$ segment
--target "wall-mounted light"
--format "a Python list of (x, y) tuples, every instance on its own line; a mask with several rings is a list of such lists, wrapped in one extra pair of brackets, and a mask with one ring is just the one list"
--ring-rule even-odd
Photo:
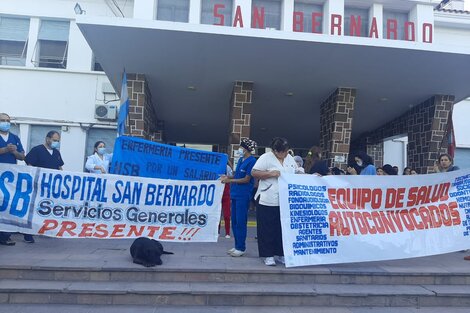
[(75, 7), (74, 8), (75, 13), (78, 15), (86, 14), (86, 11), (82, 9), (79, 3), (76, 3)]
[(187, 89), (193, 91), (197, 90), (196, 89), (196, 87), (194, 86), (188, 86)]
[(285, 95), (289, 97), (291, 97), (295, 94), (292, 92), (286, 92), (286, 94)]

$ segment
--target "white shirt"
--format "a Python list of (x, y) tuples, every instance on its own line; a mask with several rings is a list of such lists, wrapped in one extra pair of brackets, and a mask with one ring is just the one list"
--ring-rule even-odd
[(86, 162), (85, 167), (90, 173), (95, 173), (102, 174), (101, 170), (97, 169), (95, 169), (95, 166), (100, 166), (104, 168), (107, 174), (109, 170), (109, 166), (112, 159), (112, 154), (104, 154), (102, 160), (100, 157), (97, 153), (94, 153), (94, 154), (88, 157)]
[[(292, 156), (288, 154), (284, 160), (282, 165), (276, 157), (273, 152), (268, 152), (260, 156), (260, 157), (254, 165), (253, 170), (266, 171), (277, 170), (281, 173), (295, 173), (298, 166)], [(278, 178), (272, 177), (271, 178), (259, 180), (259, 185), (255, 197), (257, 200), (259, 196), (259, 203), (266, 206), (279, 206), (279, 195)]]

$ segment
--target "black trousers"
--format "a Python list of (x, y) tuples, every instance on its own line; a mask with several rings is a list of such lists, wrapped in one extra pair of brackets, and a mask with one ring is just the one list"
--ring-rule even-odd
[(9, 239), (10, 239), (11, 234), (7, 232), (0, 232), (0, 241), (5, 242)]
[(257, 222), (258, 253), (260, 257), (284, 256), (282, 241), (282, 236), (280, 214), (280, 206), (265, 206), (258, 203), (256, 212)]

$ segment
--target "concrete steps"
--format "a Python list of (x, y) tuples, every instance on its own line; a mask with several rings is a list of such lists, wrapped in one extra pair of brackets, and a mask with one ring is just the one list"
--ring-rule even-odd
[(86, 313), (181, 313), (250, 313), (254, 312), (259, 313), (365, 313), (440, 313), (444, 312), (449, 313), (468, 313), (469, 309), (466, 307), (448, 307), (418, 308), (405, 308), (401, 307), (397, 308), (369, 307), (365, 308), (349, 307), (314, 307), (310, 306), (288, 307), (268, 306), (264, 307), (254, 306), (188, 306), (135, 306), (127, 305), (123, 306), (83, 305), (36, 305), (0, 304), (0, 313), (8, 313)]
[(271, 312), (380, 313), (415, 313), (470, 312), (470, 263), (464, 261), (462, 252), (416, 259), (314, 266), (287, 269), (283, 266), (268, 267), (257, 257), (256, 246), (252, 241), (248, 246), (251, 250), (242, 258), (232, 258), (225, 253), (232, 244), (230, 240), (221, 239), (218, 243), (196, 243), (189, 245), (166, 244), (165, 248), (176, 253), (165, 257), (162, 267), (146, 268), (132, 263), (128, 250), (131, 240), (107, 241), (53, 239), (38, 237), (35, 245), (28, 245), (18, 241), (15, 247), (3, 247), (0, 259), (0, 313), (43, 312), (82, 312), (95, 313), (95, 308), (103, 308), (103, 312), (223, 312)]
[(105, 305), (148, 305), (153, 306), (164, 305), (216, 306), (314, 306), (355, 307), (429, 307), (438, 306), (455, 307), (470, 306), (470, 286), (454, 284), (447, 285), (437, 284), (360, 284), (292, 283), (263, 283), (215, 282), (211, 281), (187, 282), (154, 281), (150, 282), (120, 281), (83, 281), (28, 279), (0, 279), (0, 303), (17, 304), (69, 304), (78, 305), (82, 304)]
[(470, 285), (470, 273), (434, 273), (430, 272), (422, 273), (397, 272), (391, 273), (368, 271), (357, 272), (345, 270), (309, 271), (295, 269), (287, 269), (283, 267), (265, 267), (264, 271), (245, 269), (197, 269), (185, 268), (173, 269), (157, 267), (151, 268), (122, 268), (118, 267), (112, 268), (61, 267), (35, 266), (28, 267), (20, 266), (0, 267), (0, 278), (5, 279), (45, 280), (50, 281), (86, 281), (95, 282), (111, 281), (156, 282), (210, 282), (219, 283), (223, 282), (236, 283), (283, 283), (301, 284), (305, 283), (326, 284), (362, 284), (405, 285)]

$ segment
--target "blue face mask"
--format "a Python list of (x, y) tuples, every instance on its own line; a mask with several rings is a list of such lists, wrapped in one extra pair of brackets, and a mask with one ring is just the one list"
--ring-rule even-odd
[(51, 148), (54, 149), (58, 149), (60, 146), (60, 142), (58, 141), (52, 141), (51, 144)]
[(106, 153), (106, 148), (104, 147), (100, 147), (102, 148), (98, 148), (97, 151), (98, 154), (103, 155)]
[(4, 132), (8, 132), (9, 131), (11, 126), (10, 122), (0, 122), (0, 131)]

